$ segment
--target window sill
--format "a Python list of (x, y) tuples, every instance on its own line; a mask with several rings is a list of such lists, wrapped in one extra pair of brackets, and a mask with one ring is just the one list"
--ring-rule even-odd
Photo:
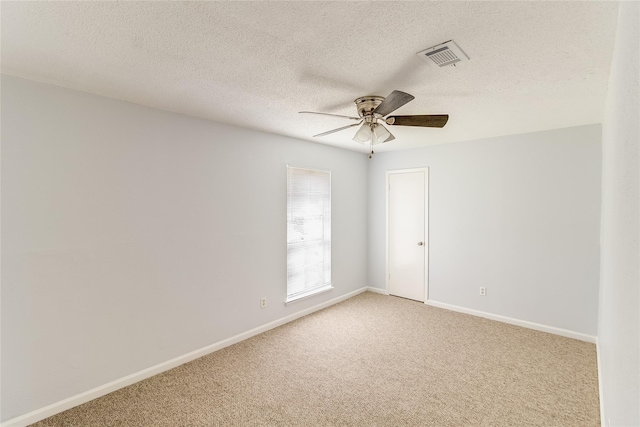
[(334, 289), (333, 285), (328, 285), (321, 288), (315, 289), (306, 293), (298, 295), (292, 298), (286, 300), (285, 304), (288, 305), (308, 298), (313, 296), (327, 292), (328, 292)]

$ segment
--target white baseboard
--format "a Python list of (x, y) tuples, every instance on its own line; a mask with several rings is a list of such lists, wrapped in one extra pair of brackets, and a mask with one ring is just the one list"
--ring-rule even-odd
[(364, 287), (359, 289), (308, 308), (218, 342), (167, 361), (129, 375), (47, 406), (6, 421), (0, 425), (0, 427), (21, 427), (29, 425), (54, 415), (112, 392), (196, 359), (287, 323), (340, 302), (371, 289), (372, 288)]
[(432, 306), (485, 318), (531, 329), (575, 339), (591, 343), (596, 343), (597, 337), (577, 332), (555, 327), (499, 315), (458, 306), (431, 300), (427, 300), (425, 304)]
[(601, 427), (609, 427), (605, 417), (603, 397), (602, 370), (601, 372), (601, 357), (599, 341), (600, 340), (596, 340), (597, 364), (597, 369), (599, 392), (600, 418), (601, 418)]
[(388, 291), (387, 290), (373, 287), (366, 287), (366, 289), (367, 291), (385, 295), (388, 295)]

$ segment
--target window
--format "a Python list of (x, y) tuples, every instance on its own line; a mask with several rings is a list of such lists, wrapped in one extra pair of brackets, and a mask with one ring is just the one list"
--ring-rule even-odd
[(332, 289), (331, 282), (331, 172), (291, 167), (287, 167), (287, 303), (292, 301), (327, 290)]

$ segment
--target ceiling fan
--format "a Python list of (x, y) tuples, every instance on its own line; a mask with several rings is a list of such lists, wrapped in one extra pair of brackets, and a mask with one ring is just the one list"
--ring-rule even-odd
[(416, 115), (388, 116), (394, 111), (414, 99), (416, 97), (404, 92), (395, 90), (386, 98), (378, 96), (365, 96), (357, 98), (354, 102), (357, 109), (358, 117), (339, 115), (327, 113), (304, 111), (298, 112), (305, 114), (316, 114), (344, 118), (358, 121), (352, 124), (315, 135), (313, 137), (319, 137), (361, 125), (360, 129), (356, 133), (353, 140), (362, 144), (369, 143), (371, 147), (370, 159), (373, 153), (373, 145), (388, 142), (396, 138), (385, 128), (384, 124), (395, 126), (410, 126), (443, 128), (448, 120), (449, 115)]

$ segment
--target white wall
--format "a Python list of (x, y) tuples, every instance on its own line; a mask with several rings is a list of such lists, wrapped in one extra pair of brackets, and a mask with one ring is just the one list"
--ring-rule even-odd
[(640, 111), (638, 98), (640, 93), (639, 76), (640, 2), (621, 2), (618, 25), (603, 127), (602, 215), (600, 304), (598, 334), (604, 418), (608, 426), (640, 426), (640, 255), (639, 242), (640, 236), (639, 157), (640, 134), (639, 123)]
[[(2, 337), (1, 420), (7, 420), (357, 289), (366, 285), (367, 155), (238, 128), (34, 82), (2, 76)], [(332, 169), (333, 291), (286, 307), (286, 169), (286, 165)], [(260, 310), (259, 297), (268, 297), (268, 308)]]
[[(369, 285), (385, 289), (385, 170), (429, 166), (429, 300), (596, 336), (598, 299), (600, 195), (600, 124), (428, 147), (421, 149), (384, 153), (374, 156), (369, 172)], [(478, 296), (480, 286), (487, 287), (487, 297)]]

